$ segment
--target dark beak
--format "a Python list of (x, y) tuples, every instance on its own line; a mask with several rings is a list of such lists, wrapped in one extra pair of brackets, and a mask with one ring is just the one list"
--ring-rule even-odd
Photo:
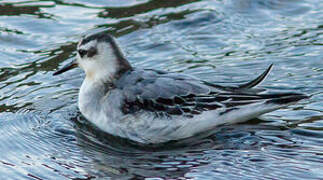
[(66, 65), (62, 68), (57, 71), (52, 75), (55, 75), (53, 76), (58, 75), (67, 71), (76, 67), (77, 67), (78, 64), (77, 64), (76, 60), (73, 60), (72, 62)]

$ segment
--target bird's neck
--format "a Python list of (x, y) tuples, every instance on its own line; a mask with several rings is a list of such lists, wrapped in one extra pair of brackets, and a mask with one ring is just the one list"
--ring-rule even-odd
[(96, 84), (114, 84), (114, 82), (120, 78), (124, 73), (132, 69), (131, 65), (129, 64), (127, 60), (123, 59), (121, 60), (115, 61), (118, 63), (111, 64), (109, 65), (105, 68), (100, 67), (92, 68), (96, 70), (87, 69), (85, 72), (86, 76), (86, 81), (92, 82)]
[(115, 77), (115, 72), (112, 70), (108, 71), (108, 70), (104, 71), (86, 71), (85, 74), (86, 74), (85, 81), (90, 82), (94, 84), (102, 84), (111, 82), (112, 83), (114, 81)]

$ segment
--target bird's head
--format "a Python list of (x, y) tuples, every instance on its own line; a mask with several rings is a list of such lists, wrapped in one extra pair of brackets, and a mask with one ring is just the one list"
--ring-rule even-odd
[(124, 57), (115, 40), (112, 36), (104, 32), (88, 35), (82, 38), (79, 42), (77, 46), (77, 56), (76, 60), (54, 73), (55, 76), (69, 70), (77, 66), (81, 67), (85, 71), (86, 77), (95, 81), (100, 80), (107, 81), (111, 81), (119, 77), (124, 72), (131, 69), (131, 66), (128, 62)]

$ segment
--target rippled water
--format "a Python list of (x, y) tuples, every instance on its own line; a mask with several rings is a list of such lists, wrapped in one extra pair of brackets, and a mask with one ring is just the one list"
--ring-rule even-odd
[[(13, 1), (0, 1), (0, 179), (93, 179), (102, 177), (115, 179), (148, 178), (185, 179), (322, 179), (323, 173), (323, 2), (319, 0), (187, 0), (165, 1), (150, 0), (94, 1), (87, 0), (33, 1), (11, 0)], [(310, 99), (284, 109), (267, 114), (243, 124), (219, 127), (208, 138), (198, 139), (182, 144), (169, 144), (162, 147), (139, 147), (102, 133), (87, 123), (80, 114), (76, 104), (79, 86), (84, 76), (81, 70), (76, 69), (58, 77), (52, 77), (52, 72), (74, 58), (76, 44), (82, 34), (99, 29), (106, 29), (118, 39), (133, 66), (153, 68), (186, 73), (211, 81), (225, 84), (229, 82), (245, 82), (263, 71), (269, 64), (274, 63), (275, 67), (268, 79), (261, 85), (272, 91), (293, 91), (306, 93), (312, 95)]]

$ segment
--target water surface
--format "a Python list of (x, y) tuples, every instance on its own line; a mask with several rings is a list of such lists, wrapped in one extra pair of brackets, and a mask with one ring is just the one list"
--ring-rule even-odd
[[(0, 1), (0, 179), (93, 179), (98, 178), (129, 179), (133, 178), (180, 179), (317, 179), (323, 178), (323, 25), (323, 2), (319, 0), (194, 0), (161, 1), (153, 0), (92, 1), (88, 0), (34, 1), (14, 0), (16, 1)], [(206, 138), (192, 140), (186, 144), (175, 145), (171, 144), (159, 149), (136, 147), (122, 140), (103, 134), (92, 126), (81, 116), (77, 107), (78, 90), (84, 76), (81, 70), (76, 69), (59, 76), (52, 77), (52, 73), (59, 67), (74, 59), (76, 43), (84, 33), (104, 29), (116, 36), (129, 60), (134, 66), (186, 73), (210, 81), (224, 84), (246, 82), (265, 70), (271, 62), (275, 65), (271, 74), (262, 85), (270, 91), (292, 91), (305, 93), (312, 95), (309, 99), (292, 106), (267, 114), (243, 124), (220, 127)]]

